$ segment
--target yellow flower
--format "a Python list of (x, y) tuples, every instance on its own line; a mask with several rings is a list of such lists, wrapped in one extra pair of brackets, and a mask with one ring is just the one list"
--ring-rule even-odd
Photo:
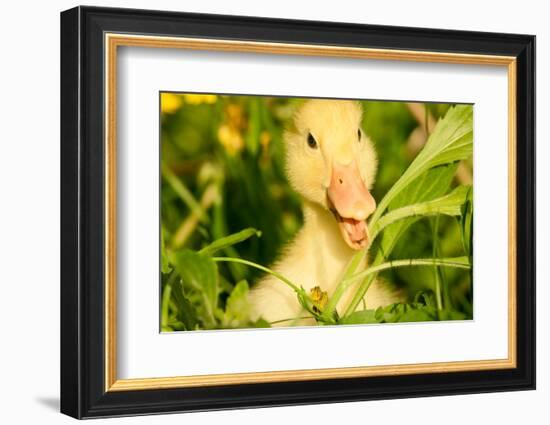
[(218, 138), (220, 142), (225, 148), (230, 155), (234, 155), (238, 152), (242, 150), (244, 146), (244, 142), (243, 138), (241, 134), (238, 130), (231, 126), (226, 124), (222, 124), (218, 130)]
[(212, 104), (216, 102), (217, 101), (217, 97), (216, 95), (208, 94), (185, 94), (184, 96), (185, 102), (192, 105), (196, 105), (204, 103), (208, 104)]
[(310, 297), (313, 303), (313, 310), (318, 313), (321, 313), (325, 307), (328, 301), (328, 294), (326, 291), (322, 291), (319, 286), (316, 286), (310, 290)]
[(169, 114), (173, 113), (178, 110), (182, 103), (182, 99), (181, 95), (170, 93), (161, 93), (161, 112), (164, 114)]
[(244, 130), (247, 125), (243, 110), (241, 106), (233, 103), (226, 106), (225, 111), (226, 118), (230, 126), (237, 129)]

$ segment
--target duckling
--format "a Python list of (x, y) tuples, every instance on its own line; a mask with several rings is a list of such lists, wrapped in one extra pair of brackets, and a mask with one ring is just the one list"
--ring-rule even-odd
[[(309, 293), (312, 288), (319, 287), (331, 296), (343, 274), (345, 267), (356, 251), (366, 247), (370, 242), (366, 219), (375, 211), (376, 203), (370, 192), (377, 170), (377, 157), (373, 144), (361, 128), (362, 108), (359, 102), (344, 100), (311, 99), (304, 102), (296, 112), (293, 120), (294, 128), (285, 132), (286, 172), (291, 187), (302, 197), (304, 224), (293, 240), (283, 249), (279, 259), (271, 268), (301, 286)], [(298, 301), (294, 291), (276, 278), (269, 275), (260, 280), (251, 291), (249, 298), (253, 318), (261, 317), (277, 326), (302, 325), (316, 324), (313, 318), (304, 318), (307, 314)], [(396, 302), (396, 293), (377, 280), (370, 288), (364, 300), (367, 308), (375, 308)], [(354, 290), (353, 285), (340, 300), (336, 309), (341, 313), (351, 300)]]

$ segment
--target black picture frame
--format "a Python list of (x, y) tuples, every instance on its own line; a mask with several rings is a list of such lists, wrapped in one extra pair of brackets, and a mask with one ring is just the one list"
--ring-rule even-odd
[[(77, 7), (61, 13), (61, 413), (80, 418), (288, 405), (535, 389), (535, 37), (528, 35), (488, 33), (275, 19), (88, 7)], [(337, 379), (113, 392), (105, 391), (104, 254), (105, 203), (104, 122), (104, 36), (106, 32), (214, 39), (251, 40), (275, 43), (286, 43), (513, 56), (517, 59), (517, 170), (517, 336), (516, 341), (517, 367), (510, 369)]]

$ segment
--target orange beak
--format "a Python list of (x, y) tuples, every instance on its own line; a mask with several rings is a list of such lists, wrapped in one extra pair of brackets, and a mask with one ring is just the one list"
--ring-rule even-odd
[(334, 163), (333, 166), (331, 180), (327, 193), (330, 208), (337, 220), (343, 237), (347, 244), (352, 248), (357, 250), (366, 247), (369, 242), (369, 237), (367, 225), (365, 221), (374, 211), (376, 207), (376, 202), (365, 185), (359, 171), (358, 165), (356, 161), (352, 161), (352, 163), (345, 165)]

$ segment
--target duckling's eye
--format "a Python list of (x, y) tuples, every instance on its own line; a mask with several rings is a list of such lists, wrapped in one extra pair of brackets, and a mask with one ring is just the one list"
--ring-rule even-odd
[(358, 135), (358, 140), (360, 143), (361, 139), (361, 131), (359, 128), (357, 133)]
[(308, 146), (313, 149), (315, 149), (318, 147), (317, 143), (315, 139), (311, 133), (308, 133), (307, 142)]

